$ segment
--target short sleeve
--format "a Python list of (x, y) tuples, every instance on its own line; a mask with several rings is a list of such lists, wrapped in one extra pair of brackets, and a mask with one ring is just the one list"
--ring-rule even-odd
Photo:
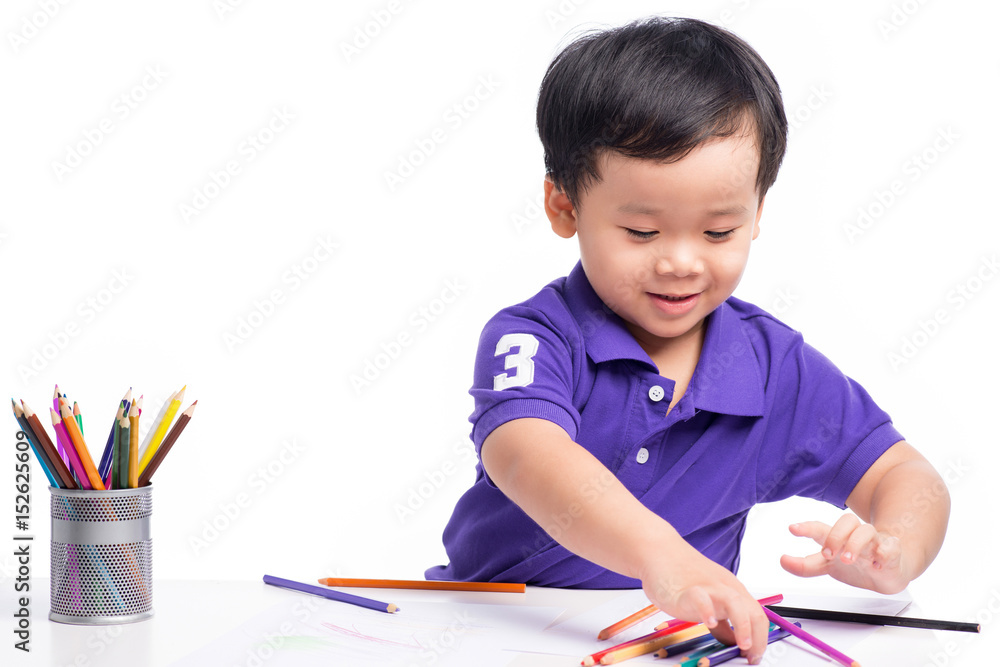
[(575, 440), (580, 423), (580, 415), (573, 403), (575, 379), (578, 375), (573, 351), (582, 347), (573, 340), (577, 331), (572, 322), (562, 322), (557, 311), (555, 317), (526, 306), (515, 306), (501, 311), (488, 322), (481, 335), (477, 352), (473, 385), (469, 392), (474, 397), (475, 409), (469, 420), (473, 423), (472, 438), (478, 455), (485, 440), (491, 432), (504, 423), (521, 418), (542, 418), (557, 424)]
[(822, 500), (842, 508), (846, 507), (846, 499), (868, 469), (890, 446), (904, 439), (894, 427), (888, 414), (879, 407), (861, 385), (845, 375), (828, 359), (797, 336), (772, 380), (777, 384), (766, 392), (772, 395), (771, 416), (760, 447), (757, 471), (758, 502), (768, 502), (796, 495)]

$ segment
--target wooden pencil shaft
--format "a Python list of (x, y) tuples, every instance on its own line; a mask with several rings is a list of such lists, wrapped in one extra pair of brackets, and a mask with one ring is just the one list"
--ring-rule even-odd
[(681, 621), (669, 628), (659, 629), (635, 639), (626, 641), (590, 655), (583, 664), (595, 664), (601, 661), (604, 657), (616, 652), (643, 644), (663, 639), (670, 640), (662, 644), (658, 645), (653, 651), (664, 646), (678, 643), (696, 634), (700, 634), (706, 631), (703, 625), (695, 622)]
[(655, 605), (651, 604), (643, 609), (601, 630), (598, 635), (599, 640), (609, 639), (639, 622), (657, 613), (659, 610)]
[(774, 612), (769, 607), (763, 606), (765, 613), (771, 622), (786, 630), (800, 639), (825, 653), (836, 661), (847, 667), (857, 667), (857, 662), (841, 652)]
[(57, 437), (64, 441), (64, 449), (69, 459), (77, 481), (81, 489), (88, 490), (92, 489), (88, 476), (73, 442), (65, 428), (59, 415), (55, 410), (51, 410), (50, 414), (53, 427), (57, 434)]
[(63, 488), (75, 489), (78, 488), (69, 469), (65, 464), (41, 423), (37, 415), (29, 409), (26, 418), (33, 430), (35, 435), (39, 438), (39, 444), (46, 452), (52, 462), (53, 468), (53, 472), (60, 480)]
[(776, 613), (786, 617), (799, 618), (814, 620), (824, 620), (904, 627), (980, 633), (980, 625), (975, 623), (959, 622), (918, 618), (883, 615), (789, 607), (771, 605), (768, 607)]
[(90, 455), (82, 435), (79, 430), (73, 417), (66, 405), (63, 401), (61, 407), (61, 411), (62, 423), (66, 430), (73, 444), (92, 487), (96, 490), (104, 490), (105, 488), (102, 480), (98, 474)]
[(348, 587), (379, 588), (430, 590), (465, 591), (492, 592), (513, 592), (524, 593), (527, 585), (516, 583), (470, 582), (407, 580), (365, 579), (360, 578), (319, 578), (319, 583), (329, 586)]
[(393, 613), (399, 609), (395, 605), (341, 592), (268, 575), (264, 575), (263, 579), (264, 583), (301, 592), (320, 596), (329, 599), (356, 605), (386, 613)]
[(139, 470), (138, 486), (145, 486), (149, 481), (173, 446), (177, 439), (192, 417), (194, 408), (197, 404), (196, 400), (188, 409), (183, 412), (158, 448), (156, 452), (144, 468), (140, 461)]
[(606, 652), (600, 659), (600, 664), (613, 664), (641, 655), (645, 655), (703, 634), (704, 629), (693, 623), (687, 627), (678, 626), (675, 632), (630, 645), (623, 648)]

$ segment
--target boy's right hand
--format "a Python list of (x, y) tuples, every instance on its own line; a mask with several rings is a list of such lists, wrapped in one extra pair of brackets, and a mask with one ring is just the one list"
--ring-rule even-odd
[[(704, 622), (720, 641), (738, 645), (755, 665), (765, 653), (768, 621), (760, 605), (729, 570), (712, 562), (687, 543), (667, 521), (650, 511), (588, 451), (574, 442), (561, 427), (545, 419), (526, 418), (509, 421), (496, 428), (484, 441), (481, 451), (482, 466), (502, 491), (540, 526), (551, 525), (551, 518), (575, 507), (574, 520), (557, 532), (559, 543), (577, 555), (631, 578), (640, 579), (648, 599), (668, 614), (687, 620)], [(587, 489), (601, 489), (598, 495), (587, 495)]]
[(716, 638), (724, 643), (738, 645), (750, 664), (759, 664), (766, 648), (769, 622), (760, 604), (729, 570), (713, 562), (682, 541), (683, 545), (671, 550), (669, 557), (660, 556), (641, 578), (645, 594), (657, 607), (669, 615), (686, 620), (703, 622)]

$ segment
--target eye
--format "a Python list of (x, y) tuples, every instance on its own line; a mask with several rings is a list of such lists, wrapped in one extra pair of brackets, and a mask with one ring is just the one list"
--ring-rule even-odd
[(629, 236), (641, 240), (646, 240), (650, 239), (658, 233), (655, 231), (639, 231), (628, 228), (625, 228), (625, 230)]
[(705, 233), (710, 239), (715, 240), (724, 240), (730, 237), (735, 233), (736, 229), (732, 229), (727, 231), (722, 232), (712, 231), (706, 231)]

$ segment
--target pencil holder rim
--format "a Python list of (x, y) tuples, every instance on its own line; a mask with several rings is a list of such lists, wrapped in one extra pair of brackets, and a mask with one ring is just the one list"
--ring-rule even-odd
[(55, 496), (72, 497), (100, 497), (105, 498), (117, 496), (121, 496), (140, 495), (144, 493), (151, 493), (153, 486), (151, 483), (144, 486), (135, 488), (103, 490), (85, 489), (66, 489), (59, 487), (54, 487), (50, 485), (48, 488), (51, 494)]

